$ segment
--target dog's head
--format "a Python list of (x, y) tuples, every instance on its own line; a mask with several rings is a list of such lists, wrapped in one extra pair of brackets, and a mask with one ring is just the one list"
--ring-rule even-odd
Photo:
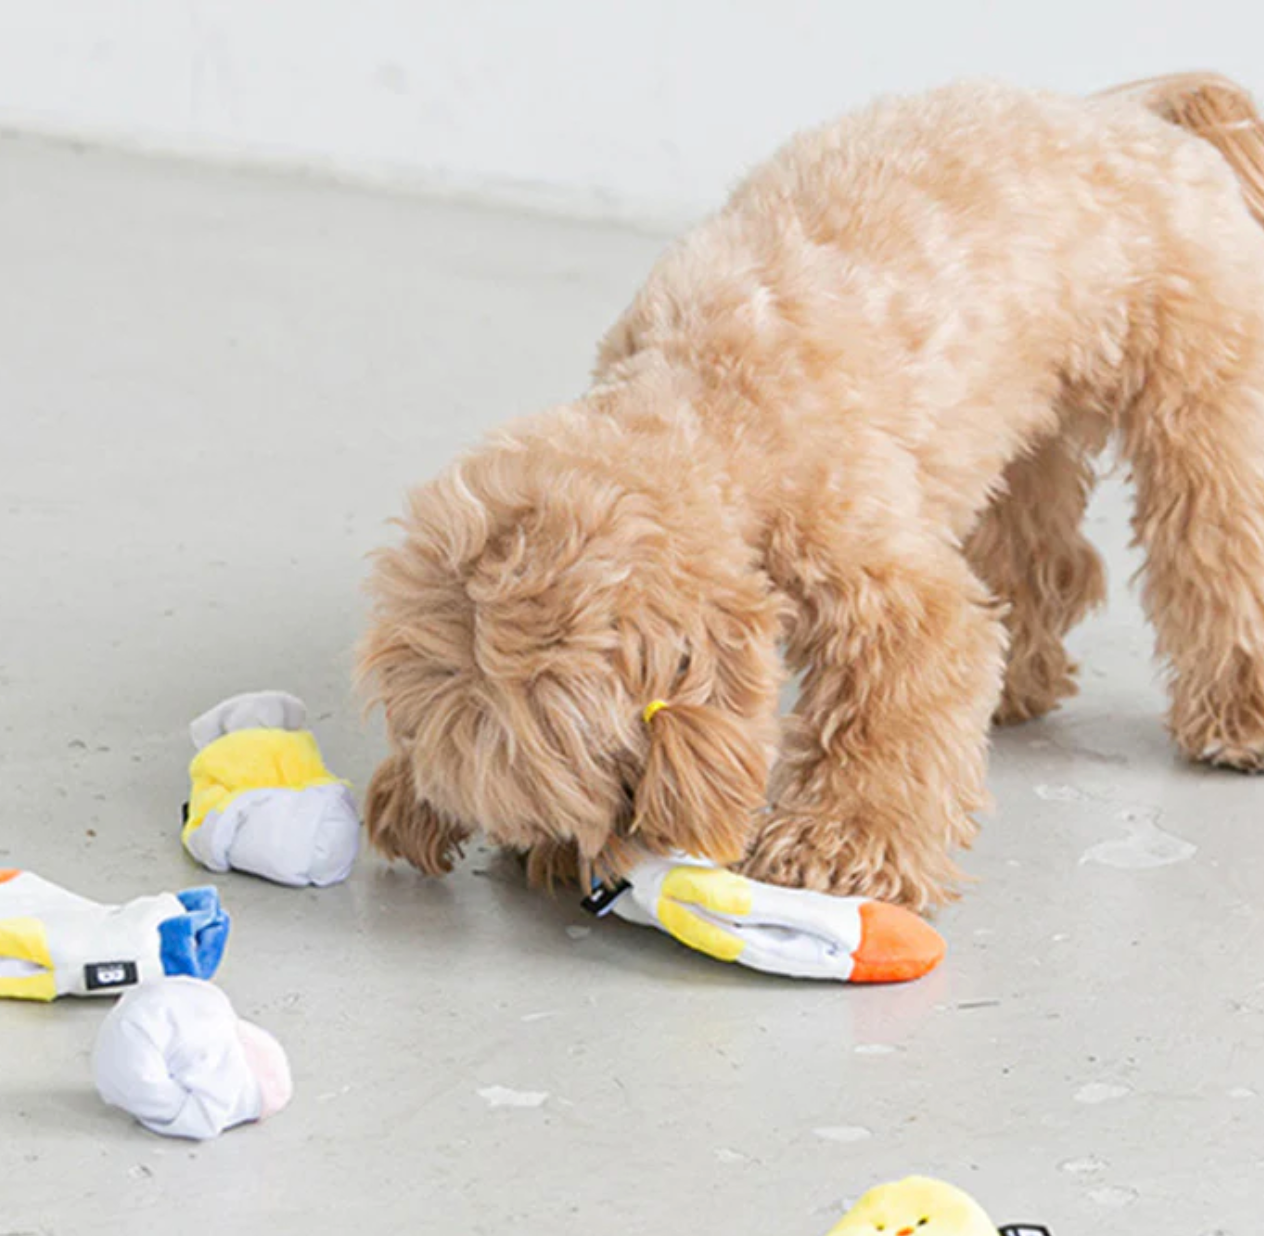
[(464, 837), (481, 828), (496, 843), (524, 851), (543, 841), (575, 842), (580, 855), (608, 875), (622, 871), (631, 842), (660, 854), (678, 849), (727, 863), (741, 857), (752, 813), (762, 803), (775, 733), (778, 609), (739, 534), (725, 526), (710, 487), (663, 475), (665, 447), (589, 411), (567, 409), (548, 415), (470, 455), (412, 496), (401, 543), (378, 554), (370, 583), (374, 614), (361, 654), (361, 673), (385, 711), (391, 752), (375, 774), (367, 800), (367, 828), (378, 847), (433, 874), (448, 871)]

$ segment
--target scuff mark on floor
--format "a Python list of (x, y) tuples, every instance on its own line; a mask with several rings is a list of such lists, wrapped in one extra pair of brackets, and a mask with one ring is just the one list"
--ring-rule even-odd
[(1135, 1202), (1139, 1196), (1136, 1190), (1123, 1186), (1105, 1186), (1090, 1191), (1089, 1196), (1092, 1200), (1102, 1206), (1112, 1208), (1123, 1208)]
[(496, 1085), (478, 1089), (477, 1094), (486, 1101), (491, 1108), (538, 1108), (549, 1098), (548, 1092), (522, 1091)]
[(1055, 802), (1072, 802), (1076, 803), (1090, 801), (1091, 796), (1075, 787), (1067, 784), (1061, 784), (1057, 785), (1042, 783), (1034, 787), (1035, 794), (1044, 801)]
[(1080, 864), (1096, 863), (1124, 870), (1146, 870), (1187, 861), (1197, 853), (1197, 846), (1159, 828), (1156, 822), (1160, 815), (1159, 811), (1130, 809), (1121, 812), (1117, 818), (1126, 830), (1125, 836), (1092, 846), (1081, 855)]
[(1067, 1160), (1059, 1165), (1059, 1170), (1064, 1173), (1072, 1175), (1090, 1175), (1103, 1171), (1109, 1166), (1105, 1161), (1094, 1156), (1087, 1156), (1082, 1158)]
[(1077, 1102), (1088, 1105), (1096, 1105), (1125, 1097), (1131, 1092), (1129, 1086), (1117, 1084), (1095, 1082), (1084, 1085), (1076, 1092), (1075, 1097)]
[(836, 1126), (817, 1128), (813, 1130), (814, 1135), (823, 1140), (841, 1143), (853, 1144), (870, 1140), (874, 1134), (868, 1129), (861, 1126)]

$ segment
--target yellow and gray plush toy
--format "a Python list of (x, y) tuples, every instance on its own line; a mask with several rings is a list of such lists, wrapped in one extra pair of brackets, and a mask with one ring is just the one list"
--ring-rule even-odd
[(173, 975), (209, 978), (219, 966), (229, 931), (229, 920), (213, 887), (141, 897), (122, 905), (105, 905), (89, 900), (27, 871), (0, 870), (0, 997), (50, 1001), (64, 995), (112, 996), (140, 984)]
[(893, 983), (919, 978), (933, 970), (945, 956), (945, 942), (935, 929), (907, 909), (866, 898), (832, 896), (801, 889), (787, 889), (759, 882), (691, 857), (664, 858), (645, 855), (618, 887), (597, 889), (583, 904), (597, 916), (612, 912), (626, 921), (659, 929), (689, 947), (711, 957), (769, 973), (792, 977), (860, 983)]
[(314, 735), (306, 727), (306, 709), (301, 700), (281, 691), (264, 691), (231, 697), (194, 720), (189, 730), (197, 753), (190, 766), (191, 789), (182, 835), (185, 848), (198, 861), (215, 872), (238, 870), (291, 886), (325, 886), (342, 881), (350, 874), (358, 852), (360, 823), (356, 805), (347, 785), (327, 770)]

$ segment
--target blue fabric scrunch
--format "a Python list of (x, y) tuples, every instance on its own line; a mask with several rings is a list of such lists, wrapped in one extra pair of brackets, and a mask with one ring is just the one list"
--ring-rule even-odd
[(213, 887), (208, 886), (186, 890), (176, 895), (187, 913), (167, 920), (160, 924), (161, 958), (165, 974), (169, 976), (183, 975), (208, 980), (214, 975), (222, 959), (230, 929), (230, 919), (220, 902), (218, 891)]

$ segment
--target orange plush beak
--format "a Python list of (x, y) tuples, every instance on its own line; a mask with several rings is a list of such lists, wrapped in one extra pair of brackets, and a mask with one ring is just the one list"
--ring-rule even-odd
[(946, 953), (946, 944), (937, 931), (911, 911), (886, 903), (870, 901), (861, 906), (862, 936), (861, 945), (853, 955), (854, 965), (851, 981), (858, 983), (885, 983), (909, 981), (924, 976), (942, 961)]

